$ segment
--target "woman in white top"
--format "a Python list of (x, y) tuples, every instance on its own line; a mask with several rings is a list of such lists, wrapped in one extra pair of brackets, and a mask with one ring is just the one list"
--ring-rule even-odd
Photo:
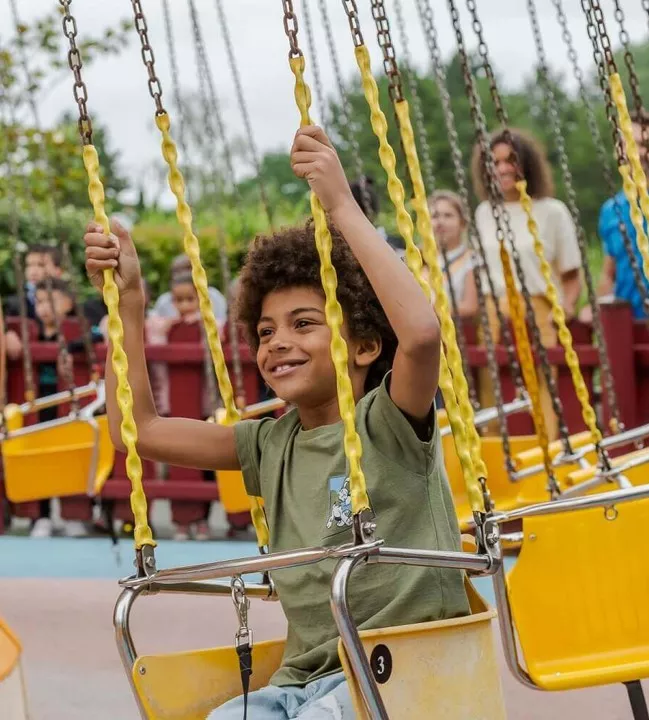
[[(518, 170), (527, 182), (527, 190), (532, 199), (532, 212), (538, 226), (545, 256), (551, 266), (553, 279), (568, 320), (574, 318), (581, 288), (580, 266), (581, 262), (575, 227), (568, 209), (562, 202), (554, 197), (554, 188), (550, 165), (543, 149), (533, 137), (518, 129), (509, 129), (515, 153), (502, 130), (492, 135), (490, 144), (498, 181), (503, 194), (516, 248), (520, 257), (526, 287), (530, 294), (542, 342), (547, 347), (557, 343), (556, 329), (551, 317), (551, 307), (546, 294), (546, 284), (541, 272), (540, 262), (534, 250), (533, 241), (516, 186)], [(483, 163), (479, 146), (475, 147), (473, 156), (472, 171), (474, 190), (481, 202), (475, 213), (476, 226), (485, 248), (488, 268), (493, 280), (497, 300), (505, 315), (509, 314), (495, 222), (492, 214), (482, 173)], [(557, 434), (557, 421), (552, 410), (550, 396), (540, 375), (544, 412), (549, 433), (554, 438)], [(489, 320), (496, 339), (500, 336), (495, 310), (492, 303)], [(521, 288), (512, 261), (517, 287)], [(489, 403), (490, 397), (485, 397), (482, 402)]]
[(456, 193), (448, 190), (440, 190), (433, 193), (428, 201), (435, 236), (439, 245), (444, 248), (447, 257), (440, 256), (440, 265), (444, 271), (444, 280), (448, 290), (448, 274), (450, 277), (457, 314), (462, 319), (474, 319), (478, 310), (477, 291), (473, 272), (474, 264), (473, 255), (466, 242), (466, 231), (468, 222), (461, 199)]

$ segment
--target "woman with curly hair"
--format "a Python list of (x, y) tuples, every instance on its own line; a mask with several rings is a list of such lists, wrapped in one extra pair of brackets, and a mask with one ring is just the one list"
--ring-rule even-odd
[[(237, 300), (239, 319), (247, 331), (262, 376), (277, 395), (296, 407), (280, 418), (238, 422), (233, 428), (184, 418), (160, 418), (151, 399), (142, 338), (143, 308), (140, 271), (135, 248), (128, 233), (116, 225), (108, 238), (94, 223), (85, 235), (88, 274), (96, 287), (102, 287), (102, 270), (113, 267), (121, 295), (120, 301), (141, 455), (161, 462), (216, 470), (241, 469), (248, 494), (264, 498), (272, 552), (351, 542), (353, 518), (334, 368), (330, 353), (331, 334), (325, 320), (325, 302), (312, 225), (284, 230), (268, 238), (257, 238), (251, 246), (241, 277)], [(354, 199), (333, 146), (319, 127), (299, 129), (290, 155), (294, 174), (307, 180), (329, 217), (343, 320), (342, 332), (348, 346), (348, 370), (357, 405), (356, 424), (363, 446), (363, 465), (380, 535), (392, 546), (460, 550), (460, 537), (448, 481), (445, 474), (434, 405), (440, 361), (440, 328), (435, 312), (409, 270), (377, 232)], [(249, 717), (282, 720), (298, 716), (306, 720), (332, 715), (347, 720), (355, 716), (337, 651), (338, 633), (329, 605), (332, 562), (304, 568), (285, 569), (273, 576), (289, 627), (282, 665), (268, 686), (248, 696)], [(363, 629), (408, 624), (468, 614), (469, 608), (461, 571), (403, 566), (378, 566), (360, 570), (349, 590), (349, 602), (358, 626)], [(115, 377), (109, 362), (106, 372), (108, 417), (113, 441), (121, 448)], [(215, 710), (210, 719), (241, 719), (246, 702), (241, 696)]]
[[(490, 143), (497, 178), (509, 217), (515, 245), (520, 257), (525, 284), (530, 294), (536, 320), (540, 330), (541, 340), (545, 347), (556, 345), (557, 334), (551, 315), (551, 306), (546, 294), (546, 284), (541, 271), (540, 261), (534, 250), (533, 238), (527, 226), (527, 218), (521, 204), (516, 183), (520, 176), (527, 181), (527, 190), (532, 199), (532, 212), (538, 226), (545, 256), (551, 266), (553, 280), (568, 320), (575, 316), (581, 288), (580, 267), (581, 263), (575, 227), (569, 211), (563, 202), (555, 198), (551, 169), (544, 150), (535, 138), (521, 130), (510, 128), (511, 145), (506, 132), (500, 131), (492, 135)], [(481, 201), (475, 213), (475, 222), (485, 248), (488, 269), (493, 279), (496, 298), (505, 316), (509, 315), (503, 272), (499, 254), (500, 246), (483, 176), (483, 160), (480, 148), (475, 145), (472, 163), (472, 176), (475, 193)], [(558, 423), (553, 411), (550, 396), (544, 380), (540, 377), (544, 414), (549, 434), (554, 439), (558, 432)], [(486, 373), (481, 373), (481, 400), (484, 406), (493, 404), (493, 393)], [(490, 307), (490, 322), (496, 341), (501, 335), (493, 302)], [(516, 276), (517, 288), (521, 289)]]

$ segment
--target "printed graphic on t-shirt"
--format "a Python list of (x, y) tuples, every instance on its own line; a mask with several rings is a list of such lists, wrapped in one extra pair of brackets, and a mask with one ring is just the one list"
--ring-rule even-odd
[(328, 485), (329, 489), (329, 510), (328, 519), (326, 525), (327, 529), (335, 531), (352, 526), (352, 512), (350, 486), (348, 477), (344, 475), (329, 477)]

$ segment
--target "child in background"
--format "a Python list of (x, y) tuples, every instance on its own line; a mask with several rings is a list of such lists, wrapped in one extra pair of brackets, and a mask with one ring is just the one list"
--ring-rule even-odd
[[(51, 288), (51, 299), (48, 289), (48, 281), (42, 280), (35, 287), (35, 311), (39, 326), (38, 342), (57, 342), (57, 323), (74, 314), (74, 298), (70, 288), (65, 282), (57, 278), (53, 278), (49, 281)], [(60, 358), (58, 363), (40, 363), (38, 370), (38, 395), (42, 397), (56, 393), (58, 389), (58, 377), (64, 370)], [(47, 499), (40, 502), (39, 515), (31, 530), (31, 537), (42, 538), (52, 536), (54, 529), (51, 500)], [(63, 523), (63, 533), (69, 537), (82, 537), (88, 535), (85, 526), (81, 521), (70, 520)], [(39, 412), (39, 422), (45, 422), (58, 418), (58, 407), (51, 407)]]

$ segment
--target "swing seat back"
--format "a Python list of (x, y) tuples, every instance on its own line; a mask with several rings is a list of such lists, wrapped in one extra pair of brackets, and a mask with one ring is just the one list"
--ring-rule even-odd
[(523, 524), (524, 539), (519, 557), (508, 577), (508, 593), (514, 621), (528, 673), (536, 684), (544, 690), (565, 690), (604, 684), (633, 681), (649, 676), (649, 565), (644, 544), (638, 540), (649, 524), (649, 498), (622, 504), (605, 512), (602, 508), (524, 519)]
[(11, 502), (20, 503), (49, 498), (79, 495), (94, 495), (100, 492), (112, 469), (115, 452), (109, 434), (107, 416), (100, 416), (95, 418), (73, 417), (60, 419), (23, 429), (23, 417), (15, 405), (7, 414), (7, 426), (10, 434), (2, 443), (2, 454), (6, 495)]
[(219, 493), (219, 497), (224, 509), (227, 514), (236, 514), (250, 511), (250, 501), (244, 485), (243, 477), (241, 471), (217, 471), (216, 476)]
[[(233, 646), (139, 657), (133, 667), (132, 679), (137, 694), (149, 720), (204, 720), (210, 712), (229, 700), (242, 694), (241, 678), (237, 653)], [(282, 639), (255, 643), (253, 647), (253, 672), (250, 678), (250, 691), (256, 690), (269, 684), (270, 678), (280, 666), (286, 642)]]
[(3, 720), (28, 720), (27, 706), (24, 687), (24, 679), (21, 664), (22, 649), (19, 640), (0, 618), (0, 706)]
[[(545, 478), (541, 476), (531, 478), (519, 483), (510, 482), (506, 468), (502, 441), (501, 437), (483, 437), (482, 442), (482, 455), (488, 470), (488, 482), (491, 496), (498, 510), (507, 511), (535, 502), (540, 502), (548, 499)], [(452, 435), (446, 435), (442, 439), (445, 464), (461, 529), (465, 531), (473, 520), (473, 516), (466, 493), (462, 470), (456, 451)], [(512, 453), (521, 452), (538, 444), (537, 436), (511, 436)]]
[[(591, 460), (591, 465), (589, 468), (574, 470), (567, 475), (566, 480), (566, 485), (569, 486), (577, 485), (592, 479), (596, 475), (598, 471), (595, 460)], [(634, 486), (646, 484), (648, 480), (646, 464), (641, 464), (623, 471), (623, 476)], [(644, 448), (630, 453), (613, 458), (611, 461), (612, 466), (618, 468), (622, 467), (628, 462), (645, 459), (649, 464), (649, 450)], [(618, 486), (605, 483), (593, 489), (593, 493), (604, 492), (609, 488)]]
[[(502, 720), (506, 717), (492, 630), (492, 622), (496, 614), (485, 602), (469, 582), (466, 582), (472, 614), (465, 617), (377, 630), (360, 631), (360, 636), (389, 717), (395, 720), (406, 718), (438, 717), (447, 720)], [(343, 646), (339, 642), (339, 654), (348, 680), (357, 719), (372, 720), (364, 706), (358, 683), (352, 674)]]

